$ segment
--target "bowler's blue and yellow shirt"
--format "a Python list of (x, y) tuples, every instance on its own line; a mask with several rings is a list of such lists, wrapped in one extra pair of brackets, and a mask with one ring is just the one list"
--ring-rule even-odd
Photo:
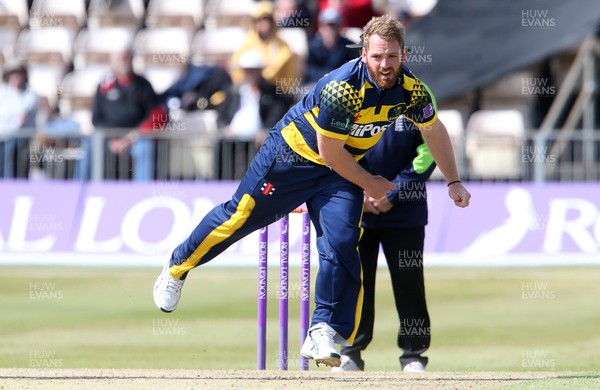
[(345, 64), (321, 78), (302, 100), (292, 107), (276, 126), (291, 149), (308, 160), (318, 164), (326, 165), (319, 156), (317, 144), (317, 132), (325, 136), (345, 141), (345, 148), (359, 161), (368, 150), (376, 144), (385, 130), (401, 115), (415, 124), (426, 126), (435, 122), (437, 118), (434, 98), (425, 84), (416, 78), (404, 65), (396, 86), (382, 91), (371, 78), (366, 65), (358, 58)]

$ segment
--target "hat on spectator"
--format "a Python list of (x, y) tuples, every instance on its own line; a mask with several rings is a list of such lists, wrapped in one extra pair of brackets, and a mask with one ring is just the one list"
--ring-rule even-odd
[(333, 25), (340, 25), (342, 21), (342, 17), (340, 13), (334, 8), (328, 8), (320, 12), (318, 20), (320, 21), (318, 22), (322, 24)]
[(264, 17), (268, 17), (272, 18), (274, 13), (274, 6), (272, 2), (268, 1), (261, 1), (257, 3), (256, 3), (254, 11), (252, 15), (255, 21)]
[(263, 69), (265, 64), (264, 63), (262, 55), (258, 50), (249, 50), (242, 53), (239, 58), (239, 64), (240, 68), (245, 69)]
[[(348, 44), (346, 46), (347, 48), (354, 49), (362, 49), (364, 45), (363, 43), (363, 39), (364, 33), (360, 35), (360, 40), (358, 43)], [(406, 50), (409, 54), (411, 52), (410, 48), (406, 48)]]
[(3, 68), (2, 77), (3, 81), (6, 82), (12, 73), (22, 73), (27, 80), (28, 72), (27, 65), (21, 61), (15, 61), (13, 62), (7, 62)]
[(354, 49), (362, 49), (363, 47), (363, 35), (365, 34), (361, 34), (360, 36), (360, 40), (358, 43), (350, 44), (346, 45), (347, 48)]

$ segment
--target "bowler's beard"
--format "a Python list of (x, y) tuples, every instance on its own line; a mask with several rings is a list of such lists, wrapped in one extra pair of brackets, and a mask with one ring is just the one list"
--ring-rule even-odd
[(371, 77), (375, 82), (379, 88), (383, 89), (387, 89), (391, 88), (396, 85), (401, 74), (401, 70), (402, 68), (401, 64), (395, 72), (391, 66), (385, 70), (391, 70), (390, 74), (386, 76), (383, 75), (378, 71), (370, 66), (367, 61), (367, 69)]

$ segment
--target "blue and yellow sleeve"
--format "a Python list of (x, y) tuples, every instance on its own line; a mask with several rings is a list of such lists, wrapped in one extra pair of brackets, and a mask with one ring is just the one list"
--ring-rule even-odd
[(342, 140), (346, 140), (351, 131), (355, 116), (359, 111), (362, 105), (362, 99), (357, 89), (349, 83), (345, 81), (331, 80), (322, 88), (318, 106), (311, 111), (315, 119), (313, 124), (311, 123), (317, 132), (325, 136)]
[(437, 119), (437, 103), (434, 96), (426, 84), (416, 78), (412, 77), (412, 73), (409, 75), (405, 75), (404, 82), (404, 87), (410, 97), (409, 98), (409, 102), (404, 113), (404, 117), (419, 126), (428, 126), (434, 123)]

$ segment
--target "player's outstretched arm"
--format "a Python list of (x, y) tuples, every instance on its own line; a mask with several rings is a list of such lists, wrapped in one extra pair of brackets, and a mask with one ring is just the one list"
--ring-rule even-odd
[(361, 187), (369, 197), (378, 199), (384, 196), (390, 191), (394, 189), (395, 185), (383, 177), (372, 175), (359, 165), (352, 155), (344, 148), (345, 141), (338, 139), (327, 137), (317, 132), (317, 142), (321, 159), (332, 169), (349, 181)]
[(432, 156), (449, 184), (448, 191), (450, 197), (458, 207), (468, 207), (471, 196), (460, 181), (450, 138), (446, 129), (442, 122), (438, 119), (431, 125), (420, 127), (419, 128), (426, 142)]

